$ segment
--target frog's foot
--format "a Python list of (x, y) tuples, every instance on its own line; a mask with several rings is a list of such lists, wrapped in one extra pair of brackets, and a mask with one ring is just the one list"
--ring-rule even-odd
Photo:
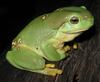
[(62, 74), (63, 71), (59, 69), (55, 68), (55, 64), (46, 64), (44, 70), (42, 70), (43, 73), (47, 75), (55, 76), (61, 74)]
[(73, 45), (73, 49), (78, 49), (79, 47), (79, 43), (74, 43)]
[(54, 76), (62, 74), (63, 71), (59, 69), (55, 68), (50, 68), (46, 67), (43, 71), (45, 72), (45, 74), (49, 75)]
[(62, 54), (63, 52), (63, 54), (71, 50), (71, 46), (67, 45), (62, 48), (61, 49), (57, 49), (57, 53), (58, 52)]

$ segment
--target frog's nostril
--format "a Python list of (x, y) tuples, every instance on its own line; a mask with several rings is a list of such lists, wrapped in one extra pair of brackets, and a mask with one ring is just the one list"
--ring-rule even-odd
[(86, 14), (83, 19), (87, 19), (88, 17)]

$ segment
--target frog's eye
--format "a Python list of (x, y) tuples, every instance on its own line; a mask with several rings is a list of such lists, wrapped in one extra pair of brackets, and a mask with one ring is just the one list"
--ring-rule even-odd
[(79, 20), (79, 18), (75, 16), (73, 16), (72, 18), (71, 16), (70, 23), (73, 24), (78, 24)]

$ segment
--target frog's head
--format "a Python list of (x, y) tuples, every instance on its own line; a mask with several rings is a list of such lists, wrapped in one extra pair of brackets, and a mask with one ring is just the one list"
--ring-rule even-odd
[(83, 6), (79, 7), (72, 7), (62, 8), (66, 11), (67, 11), (66, 19), (62, 26), (61, 25), (60, 31), (64, 32), (68, 34), (73, 34), (82, 33), (82, 32), (87, 30), (93, 25), (94, 21), (94, 19), (91, 13)]
[(47, 15), (47, 19), (45, 20), (47, 24), (47, 28), (48, 26), (52, 29), (53, 29), (56, 34), (56, 37), (61, 37), (65, 35), (66, 40), (63, 41), (70, 41), (72, 40), (83, 32), (87, 30), (92, 26), (94, 22), (94, 18), (90, 12), (85, 8), (87, 7), (82, 6), (80, 7), (68, 7), (60, 8), (56, 10), (48, 16)]

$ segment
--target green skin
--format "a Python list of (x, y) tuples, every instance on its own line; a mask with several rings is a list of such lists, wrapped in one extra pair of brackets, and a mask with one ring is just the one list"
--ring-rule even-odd
[(63, 59), (69, 55), (64, 53), (69, 50), (67, 49), (62, 49), (67, 46), (64, 46), (64, 42), (68, 42), (73, 40), (74, 38), (78, 36), (82, 33), (87, 30), (93, 25), (94, 19), (90, 12), (83, 6), (80, 7), (68, 7), (60, 8), (50, 13), (46, 14), (43, 15), (38, 17), (34, 20), (29, 23), (18, 35), (13, 41), (12, 43), (12, 47), (11, 51), (8, 51), (6, 57), (9, 62), (14, 66), (17, 68), (24, 70), (30, 71), (33, 72), (41, 73), (43, 74), (55, 76), (57, 74), (61, 74), (61, 70), (56, 68), (55, 69), (53, 64), (48, 64), (46, 67), (45, 60), (45, 59), (49, 61), (59, 61)]

